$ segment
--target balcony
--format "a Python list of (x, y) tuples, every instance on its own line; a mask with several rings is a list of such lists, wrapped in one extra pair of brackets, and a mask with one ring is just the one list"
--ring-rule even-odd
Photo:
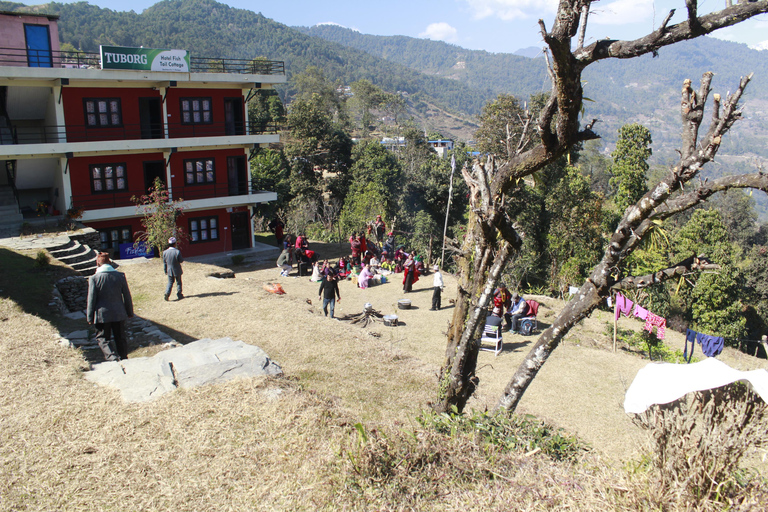
[[(66, 51), (32, 50), (13, 48), (0, 48), (0, 66), (33, 67), (83, 69), (101, 69), (100, 54), (92, 52)], [(231, 59), (190, 56), (190, 73), (223, 73), (269, 75), (285, 75), (284, 61), (275, 61), (263, 59)]]
[(48, 125), (15, 127), (12, 122), (10, 127), (0, 129), (0, 145), (9, 145), (88, 142), (153, 139), (166, 139), (244, 135), (258, 135), (279, 133), (281, 126), (277, 124), (249, 121), (248, 123), (214, 123), (204, 124), (156, 123), (128, 124), (118, 127), (91, 127), (84, 125)]
[[(268, 191), (273, 187), (274, 183), (269, 180), (261, 180), (250, 185), (246, 183), (228, 184), (216, 184), (173, 187), (171, 191), (173, 198), (188, 201), (204, 199), (244, 196), (262, 193)], [(139, 197), (147, 193), (143, 190), (135, 190), (131, 191), (120, 191), (112, 193), (105, 193), (71, 196), (70, 203), (71, 207), (87, 211), (111, 208), (135, 207), (135, 203), (130, 200), (134, 196)]]

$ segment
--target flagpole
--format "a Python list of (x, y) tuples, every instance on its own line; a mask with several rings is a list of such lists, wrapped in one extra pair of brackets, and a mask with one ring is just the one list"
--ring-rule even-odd
[(451, 201), (452, 196), (453, 180), (455, 169), (456, 162), (455, 161), (455, 156), (456, 155), (452, 154), (451, 163), (451, 172), (449, 186), (449, 191), (446, 214), (445, 220), (443, 237), (442, 246), (442, 250), (440, 264), (440, 268), (443, 268), (445, 260), (444, 258), (445, 250), (445, 241), (447, 234), (448, 221)]

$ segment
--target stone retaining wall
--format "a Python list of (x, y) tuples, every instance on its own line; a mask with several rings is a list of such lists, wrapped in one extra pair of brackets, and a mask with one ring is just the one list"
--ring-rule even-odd
[(70, 312), (79, 311), (84, 311), (87, 305), (88, 281), (88, 277), (76, 276), (72, 276), (60, 280), (56, 282), (56, 287), (61, 295), (67, 308)]
[(83, 245), (87, 245), (92, 249), (97, 252), (100, 250), (101, 244), (101, 239), (98, 231), (89, 227), (85, 227), (73, 234), (69, 235), (70, 239), (78, 242)]

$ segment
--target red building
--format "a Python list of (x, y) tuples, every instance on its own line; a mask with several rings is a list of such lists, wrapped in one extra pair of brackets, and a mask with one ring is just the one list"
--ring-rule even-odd
[[(259, 190), (250, 177), (248, 159), (255, 149), (279, 141), (276, 126), (258, 126), (248, 121), (247, 100), (259, 90), (286, 81), (282, 61), (194, 58), (182, 50), (102, 48), (102, 54), (59, 51), (55, 16), (0, 13), (0, 84), (0, 192), (11, 190), (19, 212), (47, 210), (49, 214), (82, 208), (82, 222), (101, 232), (102, 248), (117, 251), (120, 244), (131, 243), (143, 226), (131, 197), (144, 195), (157, 177), (165, 183), (173, 199), (184, 199), (184, 213), (178, 223), (190, 235), (184, 254), (190, 256), (247, 248), (253, 245), (251, 214), (255, 204), (276, 200), (276, 193)], [(128, 55), (122, 59), (145, 69), (109, 69), (115, 54)]]

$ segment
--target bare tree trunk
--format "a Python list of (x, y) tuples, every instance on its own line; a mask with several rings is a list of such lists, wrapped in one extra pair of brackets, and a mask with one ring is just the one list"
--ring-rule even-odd
[[(516, 147), (508, 142), (507, 160), (497, 167), (491, 158), (485, 166), (475, 161), (472, 174), (462, 171), (471, 191), (468, 230), (458, 260), (459, 284), (457, 303), (449, 330), (445, 359), (441, 372), (437, 399), (434, 408), (439, 412), (462, 411), (478, 383), (475, 373), (478, 353), (475, 334), (485, 314), (496, 283), (512, 252), (521, 248), (521, 239), (502, 212), (500, 198), (510, 193), (519, 179), (532, 174), (563, 155), (574, 144), (598, 137), (592, 130), (594, 120), (581, 129), (582, 98), (581, 72), (590, 64), (606, 58), (630, 58), (655, 52), (660, 48), (726, 27), (768, 11), (768, 0), (743, 4), (700, 16), (692, 0), (686, 0), (688, 20), (668, 27), (674, 11), (670, 12), (654, 32), (633, 41), (602, 39), (586, 47), (581, 44), (573, 52), (573, 38), (584, 31), (579, 29), (580, 20), (585, 23), (592, 0), (559, 0), (557, 15), (550, 33), (540, 19), (541, 35), (551, 54), (552, 93), (534, 125), (540, 142), (528, 150), (530, 119), (526, 120), (520, 142)], [(499, 403), (501, 409), (512, 412), (541, 367), (569, 330), (593, 311), (615, 283), (618, 266), (640, 242), (654, 220), (665, 218), (705, 199), (718, 190), (758, 182), (768, 190), (768, 177), (763, 175), (729, 181), (718, 181), (717, 187), (682, 194), (668, 203), (670, 196), (697, 175), (702, 166), (715, 156), (722, 137), (741, 114), (735, 108), (748, 79), (742, 81), (738, 91), (729, 99), (721, 117), (719, 99), (716, 95), (712, 123), (706, 136), (697, 144), (699, 126), (711, 76), (705, 75), (698, 93), (687, 83), (683, 90), (684, 146), (681, 161), (667, 180), (663, 181), (626, 212), (601, 261), (575, 297), (541, 336), (508, 385)]]

